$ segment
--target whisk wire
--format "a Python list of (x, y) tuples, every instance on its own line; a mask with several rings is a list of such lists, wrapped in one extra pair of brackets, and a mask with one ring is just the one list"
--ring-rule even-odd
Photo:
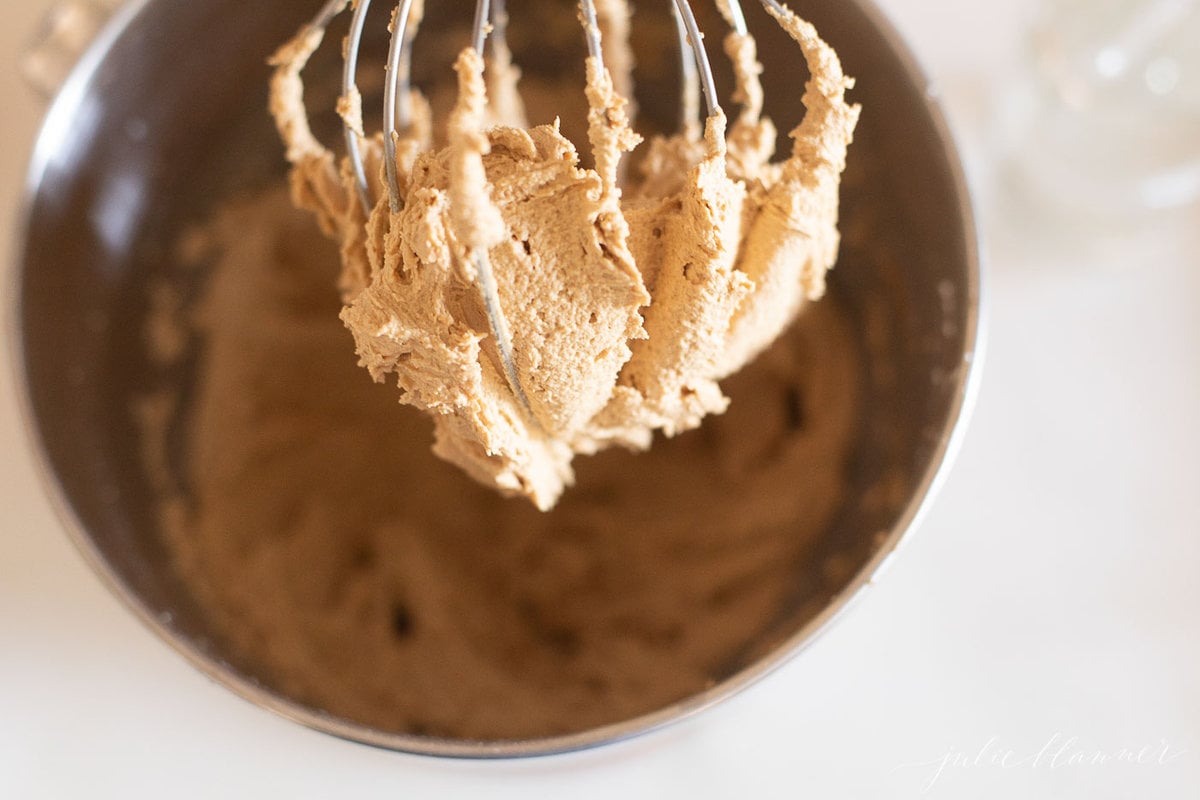
[(581, 13), (583, 18), (585, 35), (589, 57), (598, 61), (603, 61), (599, 24), (593, 0), (580, 0)]
[(740, 36), (744, 36), (748, 34), (748, 29), (743, 10), (739, 0), (718, 0), (717, 5), (719, 11), (733, 30)]
[[(360, 47), (363, 36), (370, 0), (359, 0), (352, 18), (350, 32), (346, 41), (343, 77), (343, 98), (350, 101), (359, 96), (356, 81)], [(359, 198), (365, 213), (369, 215), (372, 205), (372, 201), (362, 153), (359, 130), (347, 120), (344, 127), (347, 149), (356, 182)]]
[(689, 0), (674, 0), (674, 6), (683, 29), (686, 33), (686, 41), (691, 46), (696, 66), (700, 74), (700, 82), (709, 118), (722, 114), (710, 61), (703, 44), (703, 38)]
[(671, 2), (670, 6), (679, 44), (681, 91), (679, 130), (689, 139), (697, 138), (699, 133), (700, 74), (694, 54), (688, 44), (688, 33), (678, 7), (675, 3)]
[[(389, 47), (384, 97), (384, 144), (386, 177), (388, 188), (390, 209), (394, 213), (403, 209), (396, 160), (396, 135), (399, 128), (406, 128), (412, 123), (409, 108), (407, 67), (403, 62), (403, 53), (408, 52), (405, 47), (408, 38), (407, 31), (413, 0), (401, 0), (396, 15)], [(403, 111), (402, 118), (398, 120), (397, 107), (398, 102)]]
[(489, 31), (489, 8), (490, 4), (489, 0), (478, 0), (476, 5), (475, 16), (473, 24), (473, 33), (472, 46), (481, 57), (483, 56), (485, 42)]
[[(409, 71), (407, 61), (411, 56), (409, 26), (413, 0), (399, 0), (388, 55), (384, 102), (384, 148), (386, 179), (391, 211), (399, 211), (403, 206), (396, 164), (396, 132), (412, 125), (409, 101)], [(684, 93), (680, 124), (687, 131), (698, 116), (697, 102), (693, 99), (697, 85), (704, 98), (708, 118), (722, 113), (709, 58), (689, 0), (671, 0), (680, 43)], [(360, 48), (371, 0), (359, 0), (355, 7), (346, 46), (343, 77), (343, 95), (348, 98), (358, 97), (356, 81)], [(508, 20), (502, 0), (477, 0), (472, 31), (473, 46), (481, 55), (490, 32), (501, 40)], [(346, 147), (363, 212), (369, 213), (373, 203), (364, 161), (360, 131), (347, 120), (345, 128)], [(594, 1), (579, 0), (584, 20), (589, 57), (602, 58), (599, 30)], [(748, 31), (739, 0), (726, 0), (718, 5), (732, 28), (742, 36)], [(348, 4), (350, 0), (329, 0), (316, 15), (312, 27), (324, 30)], [(778, 0), (759, 0), (763, 6), (781, 15), (787, 12)], [(682, 52), (688, 49), (692, 52), (690, 58)]]
[(311, 23), (309, 27), (323, 32), (332, 22), (345, 8), (351, 0), (329, 0), (318, 12)]
[[(395, 213), (403, 208), (397, 164), (396, 133), (412, 125), (409, 91), (412, 33), (409, 29), (414, 0), (398, 0), (388, 52), (384, 99), (384, 161), (390, 208)], [(709, 119), (722, 114), (711, 65), (689, 0), (671, 0), (680, 46), (684, 91), (681, 125), (686, 132), (698, 117), (697, 93), (702, 93)], [(519, 378), (509, 328), (499, 301), (498, 289), (487, 251), (479, 248), (470, 254), (478, 275), (484, 308), (500, 357), (503, 373), (532, 425), (537, 426), (527, 394)], [(361, 117), (358, 108), (342, 107), (347, 150), (359, 201), (368, 216), (373, 204), (363, 156)], [(360, 50), (371, 0), (358, 0), (354, 9), (344, 53), (343, 100), (347, 105), (361, 102), (356, 82)], [(503, 0), (477, 0), (472, 31), (473, 48), (482, 56), (489, 35), (496, 36), (494, 42), (503, 42), (507, 18)], [(594, 0), (579, 0), (589, 56), (603, 64), (601, 39)], [(718, 6), (731, 27), (742, 36), (748, 32), (739, 0), (718, 0)], [(351, 0), (329, 0), (316, 15), (311, 27), (323, 31)], [(782, 17), (789, 12), (776, 0), (759, 0), (765, 8)]]

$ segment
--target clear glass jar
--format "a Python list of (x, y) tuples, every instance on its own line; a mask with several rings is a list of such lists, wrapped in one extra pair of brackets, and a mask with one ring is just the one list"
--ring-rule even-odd
[(1077, 221), (1107, 226), (1145, 222), (1149, 216), (1194, 205), (1200, 198), (1200, 0), (1050, 0), (1044, 3), (1029, 40), (1031, 75), (1015, 104), (1017, 122), (1010, 121), (1008, 172), (1025, 200)]

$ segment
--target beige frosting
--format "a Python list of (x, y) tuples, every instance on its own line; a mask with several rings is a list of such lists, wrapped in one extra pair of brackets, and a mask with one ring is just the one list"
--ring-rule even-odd
[[(786, 161), (771, 165), (774, 128), (760, 117), (762, 98), (753, 38), (733, 34), (726, 40), (742, 108), (727, 138), (724, 114), (710, 116), (700, 139), (691, 132), (651, 142), (639, 176), (621, 186), (622, 156), (641, 142), (629, 123), (626, 98), (600, 61), (587, 60), (588, 137), (594, 168), (581, 168), (576, 147), (553, 125), (522, 129), (515, 70), (504, 48), (493, 55), (490, 66), (471, 48), (457, 59), (458, 99), (446, 125), (446, 147), (428, 148), (429, 108), (414, 92), (414, 112), (421, 123), (399, 137), (400, 198), (394, 211), (380, 177), (380, 138), (364, 140), (375, 205), (368, 219), (349, 172), (313, 139), (303, 112), (300, 71), (321, 36), (308, 29), (277, 53), (272, 105), (293, 169), (294, 196), (342, 246), (343, 321), (353, 334), (360, 361), (377, 381), (394, 374), (404, 401), (433, 415), (436, 453), (503, 493), (524, 495), (547, 510), (573, 480), (572, 457), (614, 444), (648, 448), (655, 430), (674, 436), (729, 406), (717, 381), (737, 371), (778, 337), (806, 300), (820, 297), (837, 252), (838, 183), (859, 110), (843, 99), (849, 85), (833, 52), (808, 24), (786, 11), (776, 18), (798, 44), (812, 74), (803, 99), (807, 111)], [(625, 4), (611, 0), (601, 5), (603, 29), (628, 34)], [(338, 108), (354, 129), (361, 125), (358, 97), (345, 97)], [(623, 37), (614, 47), (622, 85), (629, 82), (629, 51)], [(491, 286), (499, 307), (484, 304)]]
[(219, 214), (180, 244), (180, 287), (207, 276), (197, 306), (183, 305), (170, 284), (147, 287), (155, 309), (146, 326), (148, 351), (175, 375), (184, 364), (193, 380), (157, 391), (138, 405), (146, 470), (158, 495), (167, 548), (222, 654), (275, 690), (331, 715), (388, 730), (449, 737), (490, 739), (553, 735), (629, 719), (702, 691), (767, 650), (823, 606), (825, 563), (818, 546), (846, 501), (847, 466), (856, 435), (859, 354), (835, 297), (812, 306), (770, 350), (727, 383), (731, 410), (701, 427), (636, 454), (615, 448), (578, 462), (577, 485), (547, 514), (520, 500), (506, 500), (429, 454), (430, 416), (395, 405), (393, 389), (375, 384), (353, 363), (351, 337), (337, 319), (337, 253), (279, 187), (221, 203)]

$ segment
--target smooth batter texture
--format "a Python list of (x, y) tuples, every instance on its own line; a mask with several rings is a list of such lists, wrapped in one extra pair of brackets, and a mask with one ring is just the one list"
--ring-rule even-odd
[[(232, 202), (181, 244), (184, 276), (207, 269), (206, 294), (195, 308), (182, 307), (165, 285), (152, 287), (146, 346), (167, 368), (196, 351), (194, 390), (156, 394), (140, 407), (147, 468), (163, 498), (162, 521), (174, 562), (220, 639), (266, 684), (334, 715), (387, 730), (457, 738), (498, 739), (553, 735), (630, 718), (700, 691), (773, 645), (769, 630), (783, 619), (793, 630), (798, 587), (819, 567), (812, 551), (843, 501), (845, 465), (853, 445), (860, 361), (834, 297), (809, 307), (788, 333), (725, 386), (733, 401), (727, 413), (638, 455), (617, 448), (579, 462), (576, 487), (548, 514), (521, 500), (506, 500), (429, 453), (430, 416), (395, 406), (393, 390), (373, 383), (354, 363), (350, 335), (337, 320), (336, 253), (279, 187)], [(175, 475), (166, 456), (182, 425), (183, 471)]]
[[(277, 54), (272, 106), (292, 164), (295, 202), (317, 214), (323, 229), (341, 243), (344, 319), (362, 363), (378, 381), (394, 374), (404, 401), (434, 417), (435, 452), (485, 484), (549, 510), (574, 480), (572, 457), (616, 445), (645, 450), (657, 431), (674, 436), (729, 408), (719, 381), (738, 371), (776, 339), (806, 302), (824, 294), (824, 274), (836, 260), (838, 184), (859, 110), (843, 99), (849, 82), (832, 51), (808, 24), (786, 11), (776, 18), (798, 45), (811, 73), (803, 99), (808, 114), (792, 135), (793, 151), (785, 162), (770, 164), (775, 129), (760, 117), (762, 96), (752, 38), (731, 34), (725, 45), (734, 64), (741, 112), (729, 132), (724, 114), (712, 114), (702, 130), (652, 142), (640, 175), (622, 182), (622, 156), (641, 143), (628, 118), (629, 53), (622, 38), (613, 47), (621, 92), (600, 60), (587, 61), (588, 137), (593, 167), (582, 168), (576, 147), (554, 124), (525, 129), (514, 68), (503, 50), (488, 64), (469, 47), (456, 61), (458, 99), (446, 123), (445, 147), (430, 148), (430, 106), (413, 92), (414, 127), (398, 136), (399, 195), (393, 207), (380, 173), (381, 139), (364, 139), (375, 205), (367, 215), (351, 177), (309, 133), (299, 73), (321, 38), (307, 30)], [(628, 29), (626, 4), (610, 0), (598, 5), (602, 30), (621, 38)], [(498, 330), (488, 322), (483, 291), (494, 280), (499, 309)], [(362, 132), (358, 97), (347, 97), (339, 107), (348, 124)]]

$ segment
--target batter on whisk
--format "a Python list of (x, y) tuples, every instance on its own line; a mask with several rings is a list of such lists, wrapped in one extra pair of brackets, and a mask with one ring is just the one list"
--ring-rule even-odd
[[(838, 186), (858, 112), (843, 96), (852, 83), (813, 27), (773, 0), (762, 4), (798, 45), (809, 70), (804, 120), (793, 132), (790, 157), (772, 163), (775, 130), (764, 116), (755, 47), (735, 0), (718, 3), (731, 28), (725, 47), (733, 63), (740, 112), (730, 125), (719, 103), (699, 31), (686, 0), (674, 4), (685, 59), (684, 120), (677, 135), (643, 144), (628, 117), (628, 48), (618, 40), (615, 77), (605, 65), (600, 30), (627, 30), (624, 0), (583, 1), (580, 16), (587, 41), (588, 143), (593, 167), (580, 166), (579, 149), (554, 123), (525, 129), (516, 75), (503, 40), (504, 8), (479, 2), (474, 41), (457, 58), (458, 99), (446, 120), (434, 120), (425, 99), (407, 84), (406, 53), (421, 18), (421, 0), (402, 2), (396, 15), (383, 134), (366, 137), (354, 74), (357, 47), (348, 49), (347, 87), (339, 108), (347, 124), (349, 157), (342, 166), (311, 134), (302, 100), (301, 69), (320, 43), (325, 25), (346, 3), (333, 0), (316, 21), (277, 54), (271, 105), (292, 162), (294, 195), (342, 245), (343, 321), (353, 334), (360, 361), (378, 381), (394, 374), (404, 401), (430, 413), (435, 421), (435, 452), (486, 484), (550, 509), (573, 479), (572, 458), (614, 445), (649, 448), (655, 431), (674, 436), (729, 405), (717, 382), (737, 371), (776, 339), (806, 302), (820, 297), (837, 252)], [(640, 145), (649, 148), (637, 175), (623, 175), (622, 157)], [(368, 3), (359, 1), (352, 29), (360, 31)], [(702, 92), (708, 111), (702, 127), (694, 110)], [(434, 134), (444, 124), (444, 146), (433, 147)]]

